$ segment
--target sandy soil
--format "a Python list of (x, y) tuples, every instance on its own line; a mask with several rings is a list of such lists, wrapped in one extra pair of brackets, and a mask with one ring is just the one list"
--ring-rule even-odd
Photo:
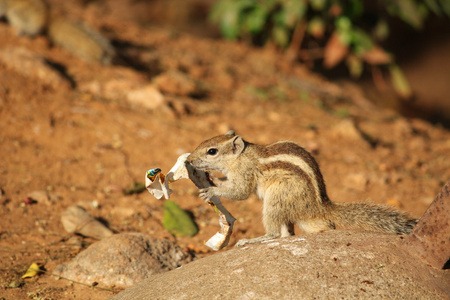
[[(0, 23), (0, 47), (21, 47), (40, 55), (64, 71), (60, 81), (47, 82), (25, 67), (15, 67), (0, 61), (0, 186), (2, 193), (0, 200), (0, 296), (6, 299), (107, 299), (113, 292), (85, 286), (65, 280), (57, 280), (50, 274), (55, 266), (72, 258), (96, 240), (68, 235), (61, 226), (60, 213), (72, 204), (81, 205), (93, 215), (102, 219), (116, 232), (139, 232), (176, 241), (201, 257), (212, 253), (202, 244), (219, 229), (217, 215), (198, 198), (196, 188), (188, 181), (174, 183), (173, 200), (193, 214), (200, 229), (199, 234), (191, 238), (175, 238), (162, 227), (162, 201), (154, 199), (148, 192), (126, 196), (121, 191), (137, 182), (143, 182), (146, 170), (159, 166), (166, 173), (180, 154), (191, 151), (203, 140), (232, 129), (249, 141), (262, 144), (282, 140), (295, 140), (314, 154), (321, 166), (331, 199), (338, 202), (368, 201), (395, 206), (417, 217), (421, 216), (450, 176), (450, 132), (446, 129), (419, 119), (406, 119), (394, 112), (371, 105), (357, 86), (349, 83), (337, 84), (329, 82), (311, 73), (301, 65), (290, 62), (274, 49), (254, 49), (242, 44), (194, 37), (159, 28), (139, 27), (136, 23), (105, 14), (109, 7), (101, 2), (83, 6), (79, 2), (60, 5), (55, 1), (48, 1), (62, 13), (70, 11), (71, 17), (82, 19), (101, 30), (114, 41), (123, 58), (122, 65), (104, 66), (84, 62), (62, 49), (52, 46), (45, 35), (34, 38), (18, 37), (6, 22)], [(229, 248), (239, 239), (262, 235), (261, 202), (254, 196), (247, 201), (233, 202), (224, 199), (224, 204), (238, 220)], [(153, 83), (164, 96), (164, 102), (153, 109), (127, 101), (124, 96), (113, 96), (118, 90), (126, 91), (131, 82)], [(32, 262), (39, 262), (47, 272), (37, 277), (20, 279)], [(30, 204), (26, 200), (31, 192), (44, 190), (51, 196), (38, 199)], [(93, 87), (110, 91), (102, 94)]]

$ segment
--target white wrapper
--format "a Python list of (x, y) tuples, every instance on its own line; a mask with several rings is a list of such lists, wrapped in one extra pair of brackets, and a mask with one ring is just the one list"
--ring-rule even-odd
[[(169, 187), (169, 183), (173, 182), (180, 179), (185, 179), (189, 178), (199, 189), (212, 186), (207, 173), (203, 171), (194, 169), (193, 166), (186, 162), (186, 160), (190, 153), (185, 153), (178, 158), (176, 163), (167, 174), (165, 177), (162, 173), (158, 173), (152, 180), (146, 175), (146, 187), (149, 192), (159, 200), (163, 197), (168, 200), (172, 191)], [(232, 231), (235, 219), (222, 204), (218, 197), (214, 197), (207, 202), (215, 209), (219, 216), (219, 223), (221, 227), (220, 231), (218, 232), (204, 244), (217, 252), (228, 244)]]

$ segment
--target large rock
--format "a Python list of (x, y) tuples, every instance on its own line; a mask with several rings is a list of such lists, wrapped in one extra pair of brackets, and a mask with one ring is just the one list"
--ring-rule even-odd
[(392, 299), (446, 299), (450, 292), (450, 283), (448, 271), (433, 268), (410, 254), (401, 241), (403, 237), (376, 233), (338, 230), (308, 235), (291, 237), (222, 252), (199, 260), (167, 273), (155, 275), (116, 295), (112, 299), (242, 299), (375, 299), (379, 298)]
[(125, 288), (133, 285), (154, 274), (162, 273), (177, 268), (186, 263), (192, 261), (192, 256), (173, 242), (167, 240), (154, 238), (144, 234), (138, 233), (122, 233), (105, 238), (89, 247), (74, 258), (71, 262), (59, 265), (54, 269), (53, 274), (83, 283), (90, 284), (96, 282), (102, 285), (120, 287)]

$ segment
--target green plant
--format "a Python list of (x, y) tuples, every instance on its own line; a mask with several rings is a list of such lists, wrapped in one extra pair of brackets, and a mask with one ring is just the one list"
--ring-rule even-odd
[(407, 81), (401, 70), (395, 62), (393, 55), (387, 52), (380, 44), (389, 36), (390, 25), (389, 20), (398, 18), (418, 30), (424, 26), (424, 22), (431, 13), (450, 16), (450, 0), (292, 0), (218, 0), (210, 12), (211, 21), (217, 22), (223, 35), (230, 40), (239, 38), (251, 41), (256, 44), (263, 44), (270, 41), (289, 51), (301, 60), (306, 61), (322, 59), (324, 68), (332, 68), (342, 62), (346, 64), (351, 76), (356, 78), (360, 77), (366, 66), (370, 66), (375, 78), (380, 73), (379, 68), (384, 67), (390, 73), (393, 86), (398, 94), (406, 98), (411, 96), (411, 91)]

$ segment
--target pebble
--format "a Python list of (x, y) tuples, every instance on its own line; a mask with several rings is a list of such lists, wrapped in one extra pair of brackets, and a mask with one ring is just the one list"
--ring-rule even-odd
[(99, 240), (110, 236), (114, 233), (108, 228), (89, 214), (85, 209), (79, 206), (74, 205), (66, 209), (61, 215), (61, 221), (65, 230), (70, 233), (77, 233), (87, 237), (91, 237)]

